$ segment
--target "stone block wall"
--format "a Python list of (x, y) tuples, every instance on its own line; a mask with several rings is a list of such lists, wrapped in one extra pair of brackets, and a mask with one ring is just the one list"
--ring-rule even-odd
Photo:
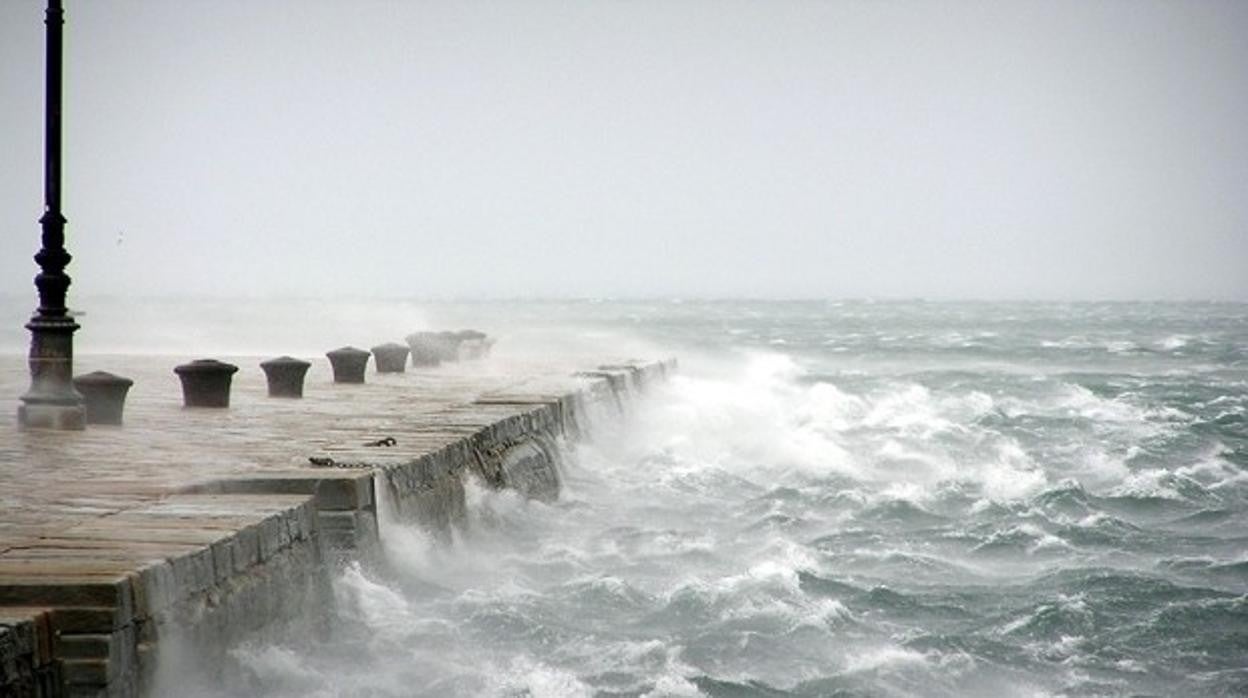
[[(261, 633), (281, 633), (288, 623), (298, 623), (309, 603), (330, 604), (329, 570), (322, 555), (315, 507), (310, 496), (175, 495), (160, 501), (57, 532), (0, 556), (5, 581), (0, 584), (0, 607), (21, 603), (46, 605), (46, 632), (40, 634), (38, 620), (4, 631), (17, 637), (49, 638), (46, 654), (20, 651), (31, 643), (23, 640), (14, 666), (11, 696), (102, 696), (176, 695), (176, 690), (153, 693), (158, 667), (177, 666), (167, 649), (177, 644), (202, 667), (219, 666), (218, 655), (234, 642)], [(37, 687), (43, 676), (53, 689)]]
[(35, 698), (52, 698), (59, 695), (61, 680), (59, 663), (54, 661), (52, 628), (49, 609), (16, 607), (12, 608), (0, 608), (0, 697), (15, 696), (31, 696)]

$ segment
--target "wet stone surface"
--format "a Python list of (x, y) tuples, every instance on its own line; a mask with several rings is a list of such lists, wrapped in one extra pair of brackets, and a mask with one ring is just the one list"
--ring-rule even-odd
[[(522, 414), (526, 405), (471, 406), (477, 397), (507, 391), (540, 380), (546, 390), (574, 391), (586, 382), (571, 375), (577, 367), (554, 364), (475, 364), (449, 364), (433, 369), (378, 375), (367, 384), (335, 384), (327, 360), (315, 358), (304, 382), (304, 400), (270, 400), (259, 357), (226, 357), (241, 368), (233, 377), (230, 408), (222, 410), (185, 410), (182, 406), (182, 389), (172, 369), (186, 360), (180, 357), (83, 356), (77, 357), (77, 370), (88, 372), (102, 366), (133, 379), (123, 427), (99, 427), (80, 432), (20, 431), (13, 418), (0, 423), (0, 548), (93, 518), (112, 514), (197, 483), (246, 474), (318, 470), (309, 466), (308, 457), (358, 450), (367, 442), (394, 437), (397, 446), (368, 452), (398, 461), (462, 438), (464, 433), (489, 425), (507, 413)], [(29, 381), (24, 356), (0, 356), (0, 408), (16, 415), (18, 399)]]
[[(261, 632), (284, 618), (299, 617), (298, 604), (324, 602), (327, 556), (337, 549), (365, 555), (364, 545), (378, 538), (373, 473), (379, 471), (392, 488), (407, 482), (415, 488), (397, 506), (434, 523), (455, 507), (426, 499), (431, 476), (451, 493), (477, 462), (476, 451), (495, 452), (497, 472), (475, 473), (539, 490), (543, 483), (538, 449), (514, 445), (565, 429), (563, 402), (601, 393), (608, 381), (576, 374), (585, 366), (490, 361), (379, 375), (367, 384), (337, 383), (325, 358), (310, 363), (301, 400), (274, 400), (257, 357), (225, 357), (242, 368), (233, 374), (229, 409), (184, 410), (182, 386), (173, 371), (185, 358), (86, 355), (76, 359), (79, 371), (107, 367), (132, 379), (124, 426), (97, 426), (82, 432), (21, 431), (14, 420), (0, 423), (0, 609), (24, 621), (0, 624), (0, 643), (8, 648), (0, 688), (64, 682), (87, 694), (138, 695), (147, 689), (155, 659), (143, 653), (140, 633), (172, 623), (191, 629), (187, 641), (204, 651), (227, 646), (245, 632)], [(28, 379), (24, 356), (0, 356), (0, 391), (13, 415)], [(44, 639), (54, 626), (65, 656), (55, 663)], [(34, 606), (54, 609), (52, 614), (19, 610)], [(315, 467), (318, 462), (347, 467)]]

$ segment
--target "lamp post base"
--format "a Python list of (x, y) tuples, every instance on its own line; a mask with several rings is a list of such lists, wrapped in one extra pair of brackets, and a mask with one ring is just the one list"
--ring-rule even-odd
[(26, 326), (31, 332), (31, 344), (29, 362), (32, 384), (30, 390), (22, 397), (18, 412), (18, 420), (20, 428), (39, 429), (80, 430), (85, 428), (85, 410), (82, 397), (72, 386), (72, 335), (80, 327), (68, 316), (44, 316), (37, 314)]
[(18, 421), (20, 429), (80, 430), (86, 429), (85, 408), (81, 405), (33, 404), (23, 404), (18, 407)]

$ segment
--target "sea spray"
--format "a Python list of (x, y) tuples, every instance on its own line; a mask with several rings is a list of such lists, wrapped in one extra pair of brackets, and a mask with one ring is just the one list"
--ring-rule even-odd
[(561, 305), (546, 321), (579, 338), (639, 333), (638, 342), (682, 355), (682, 372), (633, 411), (627, 425), (594, 422), (588, 442), (568, 450), (559, 501), (537, 502), (475, 485), (467, 490), (468, 519), (447, 536), (383, 517), (386, 566), (344, 568), (337, 581), (337, 635), (236, 648), (245, 693), (275, 696), (879, 695), (904, 696), (1243, 695), (1248, 689), (1243, 659), (1248, 629), (1248, 575), (1242, 533), (1248, 520), (1248, 307), (1230, 304), (1137, 304), (725, 303)]

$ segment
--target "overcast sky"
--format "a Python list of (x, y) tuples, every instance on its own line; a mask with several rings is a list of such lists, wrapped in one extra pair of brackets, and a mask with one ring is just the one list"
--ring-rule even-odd
[[(65, 201), (75, 294), (168, 294), (432, 297), (561, 296), (676, 296), (1014, 298), (1248, 298), (1248, 1), (903, 2), (723, 0), (459, 2), (67, 0)], [(39, 0), (3, 0), (0, 17), (0, 293), (31, 294), (41, 209), (43, 26)]]

